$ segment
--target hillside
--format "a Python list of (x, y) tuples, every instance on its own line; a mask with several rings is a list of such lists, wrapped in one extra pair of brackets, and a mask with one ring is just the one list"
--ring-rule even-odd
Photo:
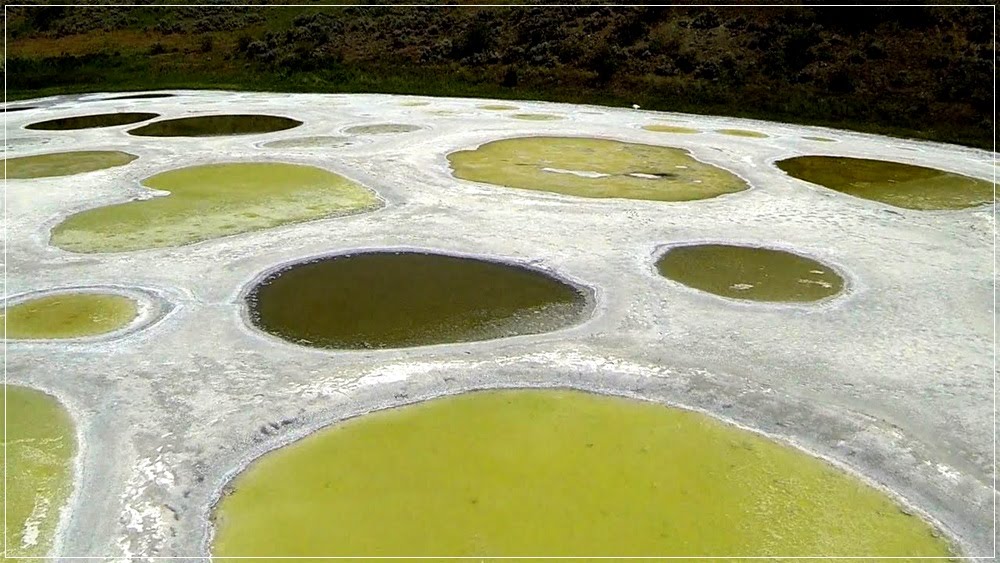
[(50, 6), (8, 8), (8, 99), (67, 92), (194, 87), (288, 91), (377, 92), (540, 99), (618, 105), (641, 104), (644, 108), (765, 118), (925, 138), (988, 148), (993, 145), (993, 10), (988, 7), (679, 7), (431, 7), (239, 7), (222, 5), (210, 8), (154, 6), (73, 8)]

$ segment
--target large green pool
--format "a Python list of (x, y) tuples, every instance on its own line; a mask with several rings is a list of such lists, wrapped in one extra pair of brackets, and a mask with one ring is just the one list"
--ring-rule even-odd
[(372, 209), (381, 205), (374, 193), (341, 176), (316, 167), (279, 163), (224, 163), (178, 169), (158, 174), (143, 181), (150, 188), (168, 191), (170, 195), (87, 210), (71, 216), (53, 230), (51, 242), (60, 248), (80, 253), (115, 252), (183, 245), (219, 237)]
[(514, 188), (549, 192), (591, 198), (622, 198), (665, 201), (681, 201), (703, 199), (747, 189), (747, 184), (737, 176), (723, 169), (694, 159), (683, 149), (592, 138), (560, 137), (523, 137), (489, 142), (475, 149), (453, 152), (447, 156), (455, 176), (462, 179), (488, 183)]
[(67, 411), (52, 397), (39, 391), (8, 384), (5, 388), (5, 403), (0, 405), (0, 428), (4, 429), (4, 447), (0, 452), (6, 471), (6, 484), (0, 478), (0, 493), (5, 499), (6, 522), (5, 539), (0, 539), (0, 545), (7, 541), (6, 550), (7, 560), (22, 557), (42, 557), (48, 555), (59, 519), (59, 514), (70, 494), (72, 487), (72, 460), (76, 447), (72, 421)]
[(922, 520), (901, 510), (889, 497), (819, 459), (700, 414), (653, 404), (560, 389), (478, 392), (370, 414), (334, 426), (260, 458), (234, 480), (215, 510), (214, 556), (844, 556), (947, 556), (950, 548)]
[(587, 300), (575, 287), (535, 270), (490, 261), (418, 252), (368, 252), (334, 257), (294, 265), (270, 275), (252, 290), (247, 299), (254, 323), (267, 332), (298, 343), (325, 348), (392, 348), (482, 340), (551, 331), (579, 321), (588, 308)]

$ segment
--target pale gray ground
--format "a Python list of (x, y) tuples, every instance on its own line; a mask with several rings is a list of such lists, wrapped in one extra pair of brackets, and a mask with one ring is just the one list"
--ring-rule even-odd
[[(162, 319), (139, 332), (77, 343), (8, 342), (7, 379), (57, 394), (74, 412), (81, 441), (75, 492), (61, 523), (55, 554), (140, 560), (147, 556), (206, 557), (210, 546), (210, 506), (230, 476), (257, 455), (346, 416), (468, 389), (504, 386), (569, 386), (643, 398), (703, 410), (822, 455), (893, 491), (938, 522), (967, 555), (990, 555), (993, 548), (993, 206), (962, 211), (914, 212), (831, 192), (785, 176), (771, 162), (803, 153), (885, 158), (992, 179), (992, 154), (980, 150), (768, 122), (545, 103), (511, 102), (523, 112), (558, 113), (567, 120), (536, 123), (511, 119), (508, 113), (475, 109), (487, 100), (429, 98), (429, 106), (400, 107), (403, 97), (383, 95), (293, 95), (191, 91), (174, 98), (79, 103), (80, 96), (40, 99), (43, 108), (6, 115), (7, 138), (59, 139), (39, 146), (25, 140), (7, 145), (15, 156), (70, 149), (126, 150), (141, 157), (128, 166), (63, 178), (6, 182), (7, 295), (78, 285), (136, 287), (155, 292), (174, 306)], [(486, 342), (379, 351), (320, 352), (262, 336), (243, 322), (239, 296), (250, 279), (279, 262), (350, 249), (388, 247), (471, 254), (535, 264), (596, 290), (598, 307), (591, 321), (556, 333)], [(47, 245), (50, 229), (69, 213), (147, 194), (139, 180), (167, 169), (205, 162), (271, 160), (318, 165), (377, 189), (388, 205), (377, 212), (306, 223), (181, 247), (110, 255), (76, 255)], [(453, 180), (444, 156), (497, 138), (535, 134), (593, 136), (682, 147), (749, 180), (753, 190), (709, 200), (684, 203), (581, 199)], [(815, 307), (737, 303), (689, 289), (657, 276), (652, 261), (664, 244), (721, 241), (789, 248), (839, 267), (849, 280), (848, 294)], [(32, 121), (107, 111), (155, 111), (165, 116), (260, 112), (297, 118), (306, 125), (274, 134), (196, 139), (129, 137), (128, 126), (65, 132), (23, 130)], [(426, 126), (417, 132), (362, 136), (357, 144), (333, 149), (266, 149), (264, 141), (319, 135), (342, 136), (347, 127), (373, 123), (406, 123)], [(646, 132), (639, 127), (659, 120), (696, 129), (743, 128), (768, 133), (769, 139)], [(835, 138), (838, 143), (804, 142), (802, 134)]]

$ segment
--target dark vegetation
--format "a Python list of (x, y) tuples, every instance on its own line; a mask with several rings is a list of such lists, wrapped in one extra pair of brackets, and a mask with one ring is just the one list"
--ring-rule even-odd
[(989, 147), (993, 144), (993, 11), (988, 6), (860, 7), (789, 6), (785, 7), (460, 7), (233, 7), (61, 7), (41, 5), (8, 9), (7, 97), (22, 98), (61, 92), (193, 87), (287, 91), (375, 92), (541, 99), (615, 105), (641, 104), (643, 108), (733, 115), (820, 124)]

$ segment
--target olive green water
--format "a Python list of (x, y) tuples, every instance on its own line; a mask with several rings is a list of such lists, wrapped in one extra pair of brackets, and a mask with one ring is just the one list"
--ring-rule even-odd
[(144, 179), (143, 184), (153, 189), (169, 191), (170, 195), (89, 210), (70, 216), (52, 231), (51, 244), (63, 249), (83, 253), (129, 251), (183, 245), (214, 238), (377, 208), (381, 204), (373, 193), (346, 178), (316, 167), (279, 163), (227, 163), (190, 167), (166, 172)]
[(0, 320), (6, 319), (6, 337), (14, 339), (54, 339), (84, 337), (108, 333), (128, 325), (138, 316), (138, 308), (136, 301), (122, 295), (94, 293), (63, 293), (36, 298), (8, 306), (5, 312), (0, 313)]
[(801, 138), (803, 139), (818, 142), (834, 143), (836, 140), (828, 138), (822, 137), (809, 136), (805, 136)]
[(816, 458), (697, 413), (642, 402), (563, 390), (515, 390), (472, 393), (370, 414), (341, 423), (260, 458), (231, 483), (232, 491), (216, 505), (214, 556), (948, 556), (948, 546), (919, 518), (905, 514), (889, 497)]
[(52, 153), (7, 159), (5, 161), (7, 178), (14, 179), (26, 179), (65, 176), (100, 170), (125, 165), (139, 158), (135, 155), (119, 151), (73, 151), (69, 152)]
[(310, 137), (302, 137), (278, 140), (266, 143), (262, 146), (266, 148), (277, 149), (302, 149), (325, 148), (338, 148), (348, 146), (355, 143), (349, 137), (337, 136), (314, 136)]
[(684, 149), (589, 138), (555, 137), (525, 137), (489, 142), (473, 150), (457, 151), (448, 155), (454, 175), (461, 179), (494, 184), (515, 188), (551, 192), (588, 198), (622, 198), (665, 201), (681, 201), (703, 199), (747, 189), (747, 184), (742, 179), (722, 169), (694, 159)]
[(431, 104), (427, 101), (411, 100), (412, 101), (405, 101), (399, 102), (398, 106), (409, 107), (413, 107), (426, 106)]
[(793, 177), (850, 195), (909, 209), (924, 210), (961, 209), (992, 203), (994, 199), (994, 188), (992, 182), (931, 168), (887, 161), (856, 158), (824, 156), (801, 156), (775, 162), (778, 167)]
[(118, 126), (136, 123), (154, 118), (160, 115), (155, 113), (108, 113), (56, 119), (33, 123), (26, 126), (27, 129), (42, 130), (72, 130)]
[(717, 129), (716, 132), (731, 136), (747, 137), (754, 138), (767, 138), (769, 135), (755, 131), (750, 130), (734, 129)]
[(788, 252), (765, 248), (716, 244), (706, 244), (675, 247), (666, 252), (656, 263), (661, 275), (691, 287), (726, 297), (758, 301), (783, 302), (802, 302), (815, 301), (837, 294), (843, 289), (844, 281), (832, 268), (809, 258)]
[(412, 132), (423, 128), (419, 126), (410, 124), (401, 124), (387, 123), (385, 124), (359, 125), (347, 128), (344, 132), (350, 134), (386, 134)]
[(643, 129), (654, 132), (674, 133), (681, 134), (690, 134), (699, 133), (700, 131), (696, 129), (678, 126), (658, 124), (653, 124), (651, 125), (646, 125), (642, 127)]
[(159, 121), (137, 128), (129, 130), (129, 134), (140, 136), (167, 137), (198, 137), (255, 134), (274, 132), (290, 129), (302, 125), (301, 121), (285, 117), (254, 114), (234, 114), (232, 115), (215, 115), (178, 118)]
[(270, 275), (251, 291), (247, 299), (253, 322), (264, 331), (298, 343), (316, 347), (362, 349), (373, 348), (391, 348), (474, 341), (551, 331), (578, 322), (588, 309), (587, 299), (572, 286), (537, 271), (496, 262), (417, 252), (370, 252), (329, 258), (296, 265)]
[(520, 113), (511, 115), (512, 118), (531, 121), (549, 121), (566, 119), (564, 116), (551, 114), (527, 113)]
[[(72, 421), (68, 413), (54, 398), (39, 391), (12, 385), (5, 385), (5, 404), (0, 404), (0, 426), (4, 431), (4, 448), (0, 448), (0, 457), (6, 468), (6, 486), (0, 478), (0, 496), (5, 495), (6, 524), (6, 560), (15, 561), (19, 557), (42, 557), (48, 554), (59, 519), (59, 512), (70, 495), (72, 484), (72, 460), (76, 447)], [(0, 546), (5, 541), (0, 537)]]
[(479, 109), (494, 111), (510, 111), (519, 109), (519, 107), (517, 106), (501, 104), (485, 104), (477, 106), (478, 110)]

